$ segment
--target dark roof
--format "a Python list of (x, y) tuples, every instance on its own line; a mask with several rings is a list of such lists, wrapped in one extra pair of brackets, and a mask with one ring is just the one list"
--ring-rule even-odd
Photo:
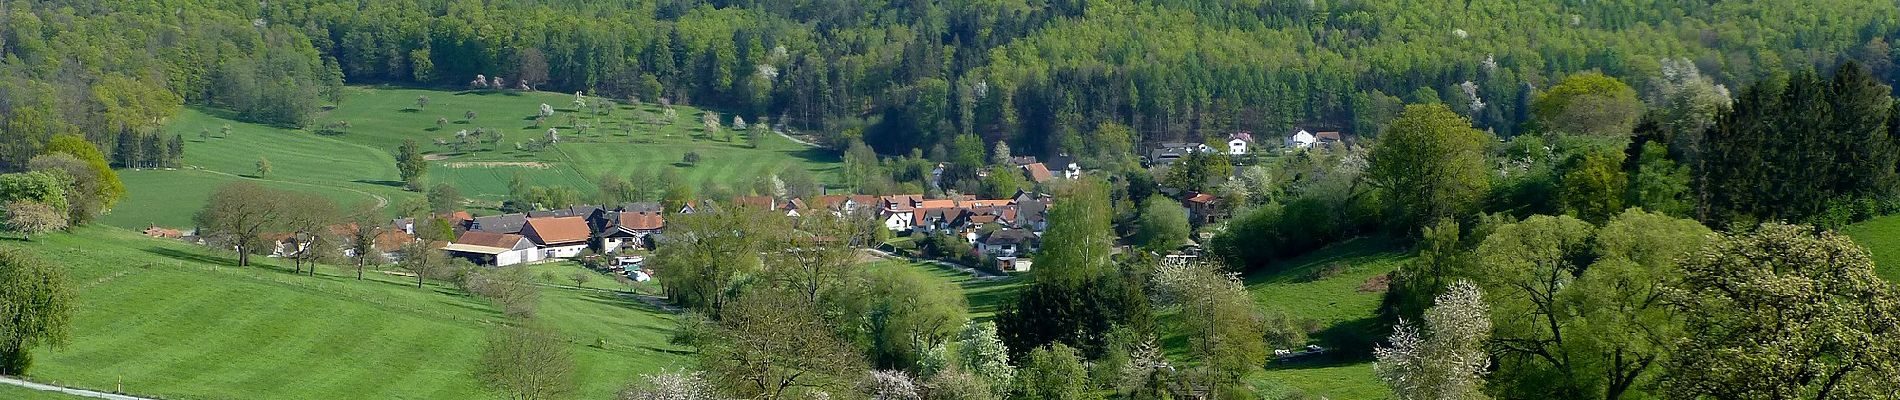
[(1020, 166), (1037, 163), (1039, 162), (1036, 156), (1014, 156), (1008, 159), (1011, 165)]
[(1315, 134), (1315, 139), (1322, 141), (1341, 141), (1341, 136), (1340, 132), (1332, 131), (1327, 132), (1319, 132)]
[(663, 210), (661, 204), (657, 202), (633, 202), (631, 203), (624, 203), (618, 206), (616, 211), (627, 212), (662, 212)]
[(1035, 240), (1035, 235), (1026, 230), (1016, 229), (1004, 229), (991, 232), (978, 239), (979, 242), (989, 245), (1006, 245), (1023, 244)]
[(517, 213), (488, 216), (475, 217), (470, 224), (469, 230), (479, 231), (493, 233), (518, 233), (522, 230), (527, 218), (526, 214)]
[(532, 218), (565, 217), (585, 217), (591, 215), (596, 211), (601, 210), (600, 206), (584, 205), (559, 209), (531, 211), (527, 212), (527, 217)]

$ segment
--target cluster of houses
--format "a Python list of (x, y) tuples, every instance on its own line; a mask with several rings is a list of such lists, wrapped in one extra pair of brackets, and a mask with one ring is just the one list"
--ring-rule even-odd
[[(574, 258), (589, 250), (605, 255), (639, 249), (652, 249), (663, 234), (667, 215), (713, 211), (713, 202), (696, 202), (674, 209), (664, 209), (657, 203), (645, 202), (607, 206), (587, 205), (558, 209), (475, 217), (461, 211), (436, 216), (449, 222), (456, 239), (440, 246), (441, 250), (481, 265), (502, 266)], [(770, 210), (792, 218), (822, 211), (838, 215), (855, 214), (875, 217), (884, 227), (895, 232), (951, 235), (969, 242), (972, 250), (999, 261), (1006, 271), (1026, 270), (1030, 265), (1023, 255), (1036, 249), (1042, 231), (1047, 227), (1046, 214), (1051, 197), (1026, 191), (1006, 199), (978, 199), (968, 196), (933, 200), (920, 195), (822, 195), (809, 202), (799, 198), (781, 199), (765, 196), (736, 197), (723, 205)], [(400, 246), (404, 237), (413, 239), (420, 228), (412, 219), (399, 219), (391, 233), (391, 251)]]
[[(1168, 165), (1192, 153), (1223, 153), (1231, 157), (1253, 154), (1254, 139), (1252, 133), (1243, 131), (1229, 135), (1225, 142), (1225, 149), (1219, 149), (1214, 146), (1204, 143), (1176, 142), (1165, 142), (1157, 143), (1148, 150), (1145, 159), (1150, 165)], [(1283, 138), (1281, 145), (1287, 150), (1323, 147), (1342, 141), (1342, 133), (1335, 131), (1310, 132), (1305, 130), (1299, 130)]]

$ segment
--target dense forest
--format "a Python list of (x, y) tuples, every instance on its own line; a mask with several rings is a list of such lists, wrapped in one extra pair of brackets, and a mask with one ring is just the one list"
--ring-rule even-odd
[[(227, 109), (240, 119), (290, 126), (308, 125), (322, 104), (341, 101), (339, 86), (347, 81), (464, 89), (480, 74), (491, 84), (718, 108), (825, 135), (858, 135), (881, 154), (950, 146), (958, 134), (980, 135), (982, 144), (1005, 140), (1020, 154), (1077, 153), (1103, 121), (1133, 127), (1136, 141), (1197, 140), (1237, 131), (1284, 132), (1296, 127), (1335, 129), (1370, 137), (1406, 103), (1443, 102), (1481, 128), (1509, 137), (1529, 121), (1534, 94), (1573, 72), (1597, 70), (1651, 93), (1667, 60), (1686, 60), (1729, 88), (1806, 69), (1830, 70), (1845, 59), (1858, 60), (1883, 81), (1893, 80), (1895, 58), (1889, 43), (1900, 36), (1899, 12), (1887, 2), (1867, 0), (1690, 2), (1651, 0), (1446, 1), (1399, 4), (1378, 1), (1000, 0), (957, 2), (803, 0), (793, 1), (387, 1), (367, 2), (186, 0), (145, 2), (101, 1), (16, 1), (0, 5), (0, 121), (6, 133), (0, 166), (15, 170), (55, 133), (80, 133), (112, 152), (122, 140), (175, 136), (161, 131), (163, 120), (186, 103)], [(150, 165), (166, 156), (113, 156), (117, 165)]]

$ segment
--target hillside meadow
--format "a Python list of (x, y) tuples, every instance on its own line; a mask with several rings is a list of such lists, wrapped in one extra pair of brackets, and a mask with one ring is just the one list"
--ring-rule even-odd
[[(702, 110), (676, 105), (677, 119), (666, 120), (659, 104), (631, 105), (622, 100), (609, 107), (576, 109), (573, 94), (541, 92), (451, 91), (358, 86), (347, 88), (343, 103), (314, 115), (315, 124), (298, 130), (235, 121), (228, 111), (190, 106), (169, 120), (165, 131), (184, 137), (183, 169), (121, 170), (130, 195), (104, 223), (136, 230), (152, 224), (184, 228), (205, 197), (222, 184), (246, 178), (273, 187), (322, 193), (349, 208), (387, 208), (421, 196), (402, 189), (395, 165), (395, 149), (406, 140), (416, 140), (430, 162), (425, 182), (451, 184), (476, 205), (497, 205), (508, 196), (508, 183), (519, 174), (529, 185), (571, 187), (592, 196), (596, 178), (605, 173), (620, 177), (672, 168), (696, 188), (710, 181), (730, 187), (748, 187), (756, 178), (791, 168), (805, 169), (823, 182), (835, 182), (840, 163), (838, 155), (827, 150), (806, 146), (766, 131), (708, 132), (701, 123)], [(459, 149), (436, 141), (456, 142), (456, 132), (479, 129), (496, 132)], [(550, 147), (516, 149), (515, 143), (545, 140), (549, 128), (557, 130), (560, 140)], [(537, 128), (534, 121), (542, 103), (556, 111)], [(699, 163), (682, 162), (688, 151), (701, 155)], [(268, 160), (270, 172), (259, 174), (259, 160)], [(723, 127), (731, 124), (733, 115), (718, 114)], [(755, 149), (746, 135), (761, 134)], [(426, 107), (416, 100), (427, 96)]]
[[(40, 348), (35, 353), (36, 363), (27, 380), (109, 391), (122, 381), (127, 393), (164, 398), (332, 398), (340, 393), (363, 398), (457, 399), (486, 397), (473, 372), (488, 332), (507, 320), (488, 303), (433, 282), (418, 290), (411, 279), (372, 270), (364, 281), (356, 281), (353, 268), (323, 266), (317, 276), (293, 275), (273, 258), (251, 267), (234, 267), (229, 257), (181, 242), (148, 238), (116, 228), (89, 227), (37, 237), (32, 242), (6, 241), (1, 246), (21, 248), (45, 258), (62, 260), (77, 293), (72, 342), (62, 349)], [(601, 274), (585, 290), (546, 285), (542, 291), (540, 314), (568, 343), (577, 365), (578, 398), (606, 398), (643, 373), (694, 366), (688, 350), (668, 344), (672, 315), (606, 289), (625, 289)]]

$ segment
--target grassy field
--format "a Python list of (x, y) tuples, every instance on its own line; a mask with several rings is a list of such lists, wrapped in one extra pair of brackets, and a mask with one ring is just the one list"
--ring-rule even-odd
[(1375, 278), (1393, 271), (1410, 259), (1409, 254), (1386, 240), (1361, 238), (1348, 241), (1273, 266), (1277, 272), (1252, 274), (1245, 277), (1246, 286), (1264, 310), (1278, 310), (1311, 322), (1319, 329), (1309, 337), (1312, 343), (1334, 349), (1334, 354), (1288, 363), (1276, 362), (1268, 364), (1266, 373), (1253, 377), (1254, 384), (1271, 394), (1301, 394), (1330, 398), (1373, 399), (1389, 397), (1389, 391), (1371, 374), (1371, 343), (1385, 333), (1378, 331), (1375, 316), (1385, 288)]
[[(486, 398), (472, 371), (487, 334), (504, 319), (487, 303), (435, 284), (418, 290), (408, 278), (372, 272), (368, 281), (355, 281), (353, 272), (325, 266), (316, 277), (291, 275), (272, 259), (250, 268), (231, 267), (228, 257), (180, 242), (147, 238), (119, 229), (93, 227), (25, 242), (10, 241), (0, 245), (18, 247), (65, 262), (78, 293), (73, 342), (64, 349), (41, 349), (29, 379), (108, 391), (122, 379), (127, 392), (167, 398), (329, 398), (341, 392), (366, 398)], [(579, 397), (604, 399), (643, 372), (692, 366), (685, 350), (666, 343), (672, 316), (605, 291), (548, 287), (543, 290), (541, 316), (569, 341), (578, 365)], [(609, 288), (614, 282), (600, 275), (589, 288)]]
[(1013, 293), (1027, 282), (1020, 278), (1012, 278), (993, 280), (985, 280), (977, 279), (970, 274), (934, 264), (891, 260), (885, 260), (873, 264), (874, 268), (908, 267), (921, 269), (932, 276), (960, 286), (969, 305), (971, 318), (981, 320), (991, 319), (1004, 303), (1013, 299)]
[(0, 399), (23, 400), (67, 400), (88, 399), (88, 397), (69, 395), (57, 392), (43, 391), (8, 385), (0, 385)]
[[(759, 148), (751, 148), (743, 131), (729, 139), (724, 131), (708, 133), (700, 122), (701, 110), (677, 106), (678, 119), (666, 122), (658, 105), (617, 105), (596, 116), (590, 110), (574, 110), (572, 94), (534, 92), (528, 93), (459, 92), (351, 86), (342, 105), (319, 113), (311, 127), (297, 130), (232, 121), (224, 111), (191, 107), (172, 119), (167, 129), (185, 137), (185, 168), (168, 171), (123, 171), (130, 196), (105, 220), (108, 225), (139, 229), (151, 223), (182, 228), (207, 194), (225, 182), (249, 177), (275, 187), (323, 192), (354, 208), (396, 204), (419, 195), (401, 189), (393, 155), (403, 140), (417, 140), (431, 160), (427, 180), (455, 185), (467, 198), (495, 203), (505, 198), (509, 181), (519, 173), (533, 185), (573, 187), (585, 194), (594, 194), (593, 180), (603, 173), (621, 176), (675, 167), (684, 179), (697, 183), (709, 181), (745, 188), (755, 178), (790, 168), (804, 168), (824, 182), (835, 181), (840, 162), (836, 154), (795, 143), (774, 134), (762, 133)], [(458, 149), (434, 144), (438, 139), (453, 142), (457, 131), (479, 128), (502, 133), (499, 142), (484, 136), (484, 142)], [(517, 150), (514, 143), (545, 138), (548, 127), (560, 131), (561, 143), (538, 151)], [(538, 129), (532, 119), (544, 102), (558, 110)], [(350, 127), (320, 134), (321, 126), (346, 121)], [(703, 160), (691, 165), (682, 163), (683, 154), (697, 152)], [(258, 176), (258, 160), (269, 160), (272, 172)], [(428, 96), (428, 106), (418, 108), (417, 97)], [(721, 124), (730, 124), (732, 115), (721, 115)], [(476, 119), (464, 120), (468, 111), (476, 112)], [(438, 117), (452, 122), (438, 128)]]
[(1841, 231), (1849, 236), (1858, 244), (1864, 247), (1869, 251), (1877, 266), (1877, 273), (1888, 280), (1900, 282), (1900, 216), (1888, 216), (1867, 221), (1844, 228)]

